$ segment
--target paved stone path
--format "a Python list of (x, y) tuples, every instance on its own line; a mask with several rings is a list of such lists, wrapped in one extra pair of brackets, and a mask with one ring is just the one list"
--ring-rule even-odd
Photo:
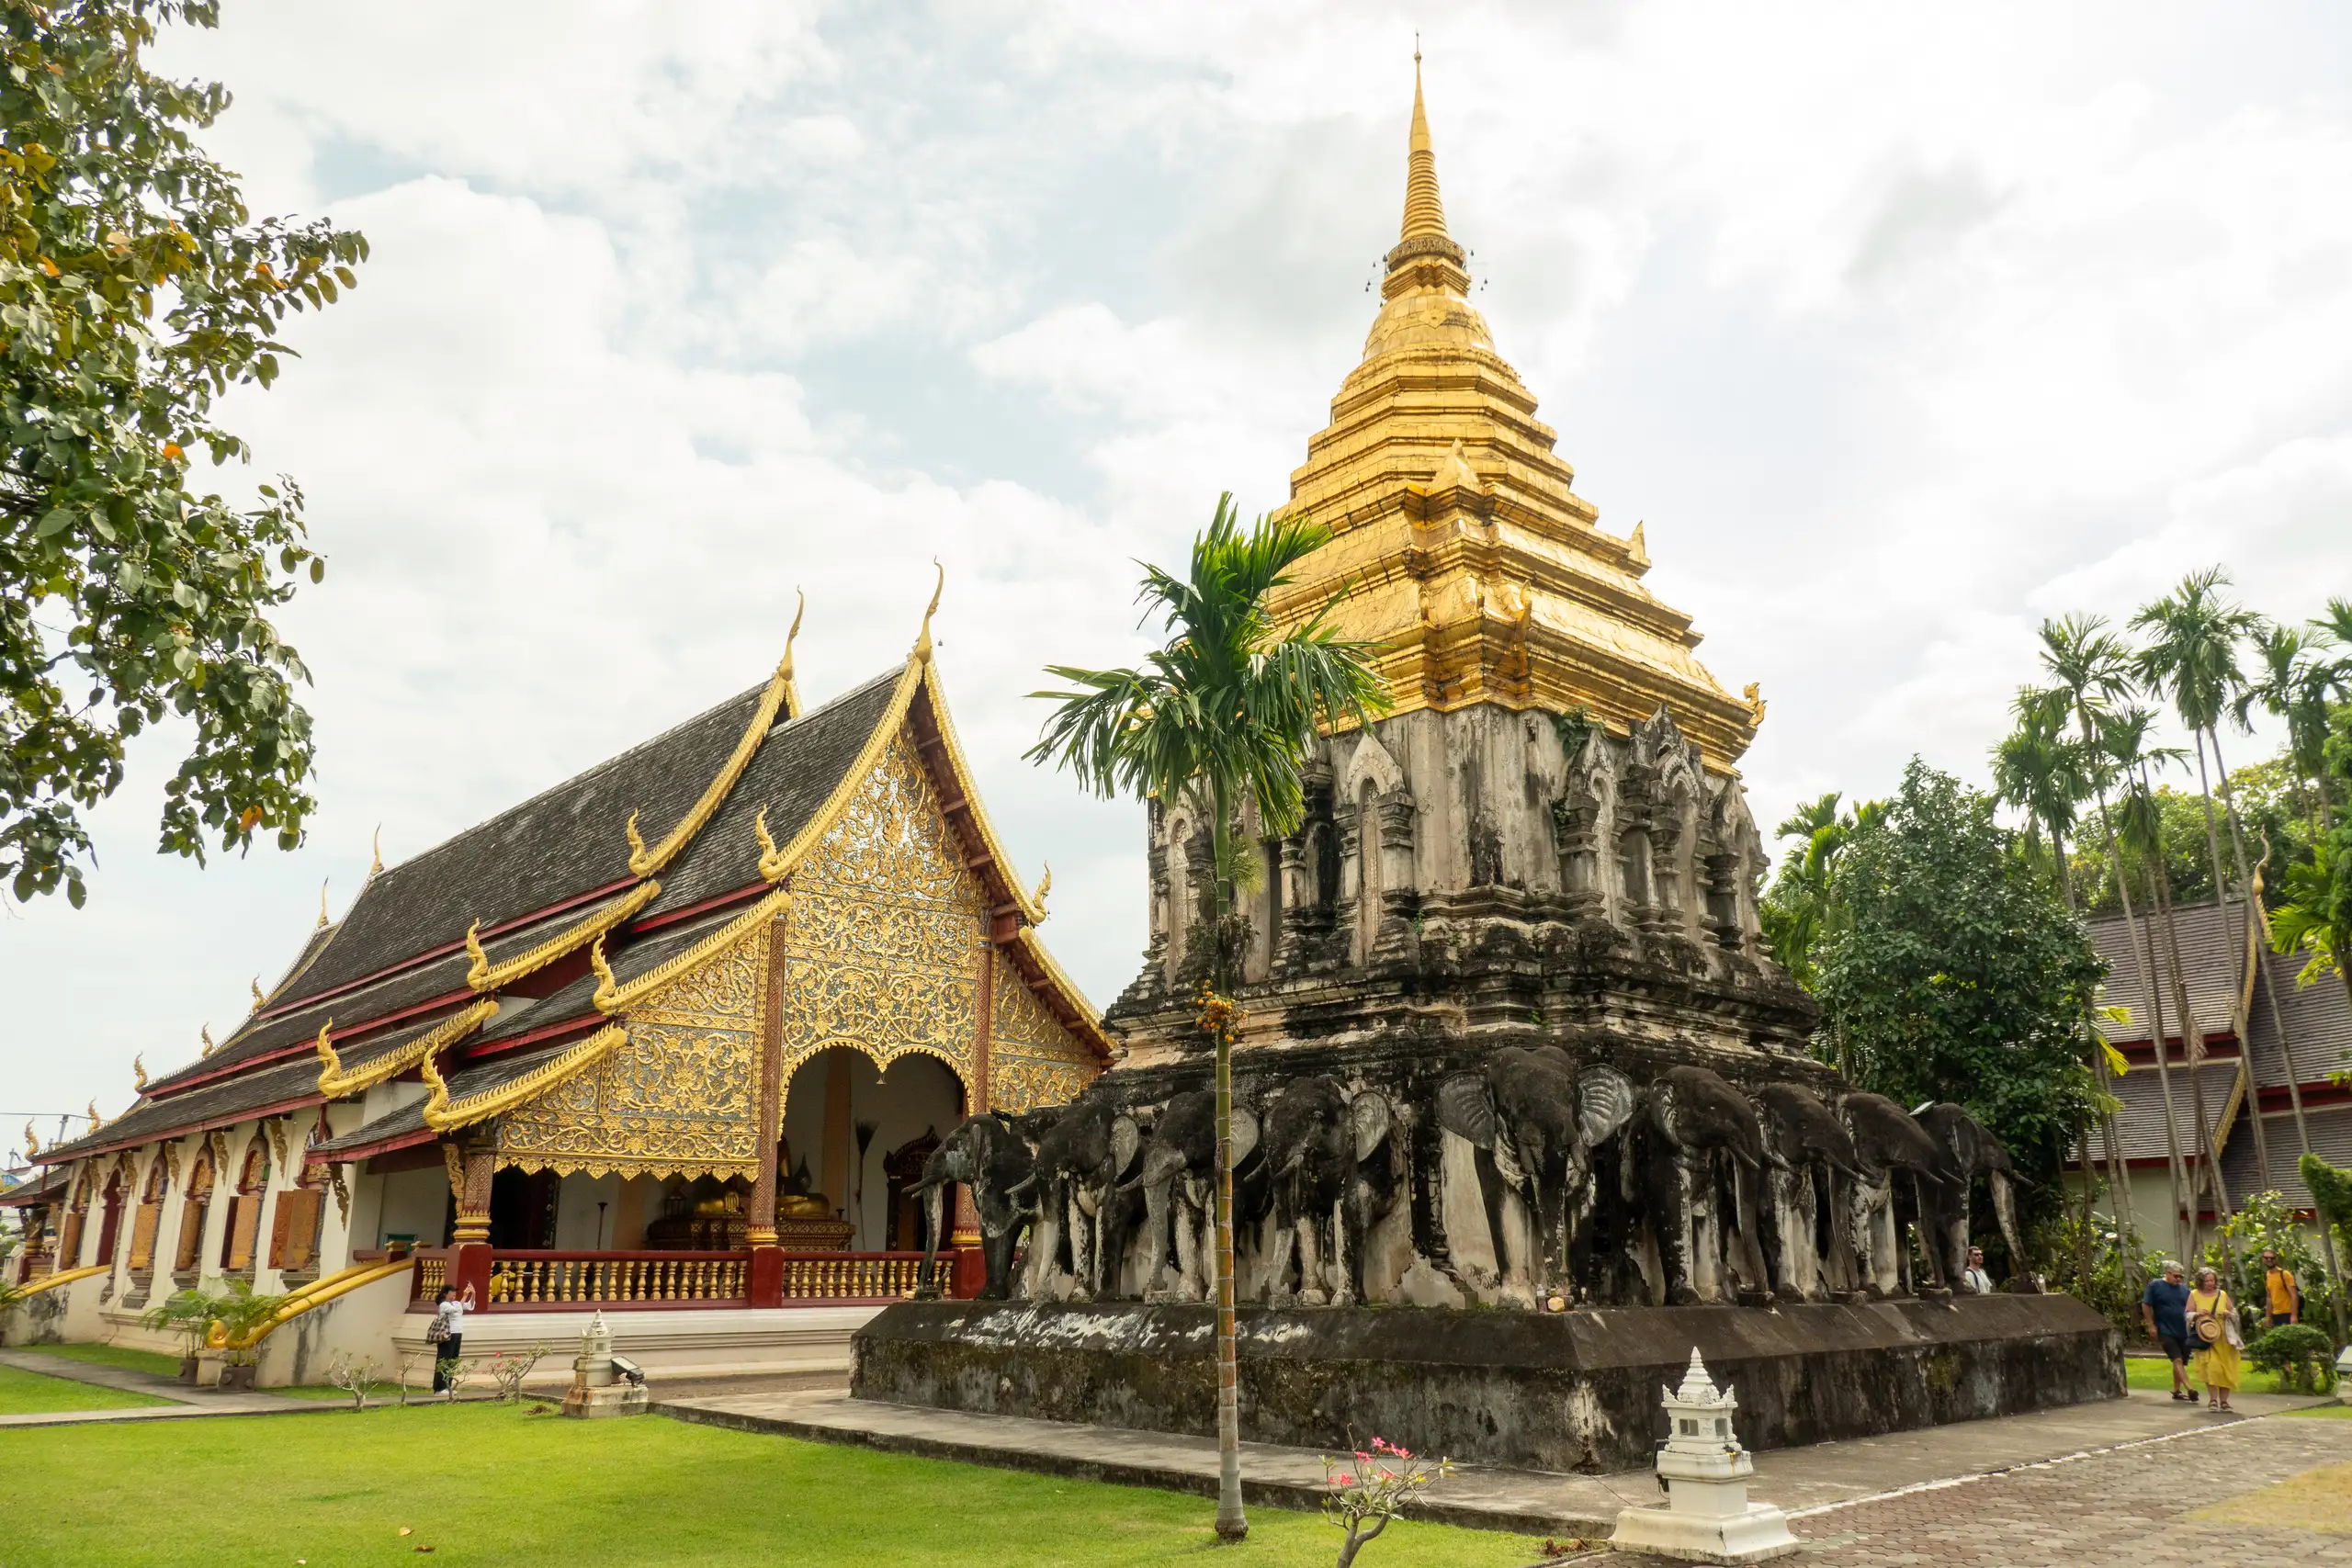
[[(851, 1399), (839, 1389), (669, 1399), (656, 1388), (654, 1410), (684, 1420), (989, 1465), (1215, 1495), (1216, 1445), (1209, 1438), (927, 1409)], [(1758, 1454), (1756, 1495), (1794, 1511), (1965, 1476), (2231, 1424), (2230, 1420), (2155, 1394), (2030, 1415)], [(1606, 1537), (1623, 1506), (1656, 1505), (1660, 1495), (1650, 1472), (1584, 1477), (1465, 1466), (1415, 1510), (1418, 1517), (1555, 1537)], [(1244, 1444), (1245, 1497), (1280, 1506), (1316, 1507), (1323, 1493), (1323, 1469), (1317, 1450)], [(2309, 1401), (2247, 1396), (2243, 1420)]]
[(68, 1357), (0, 1348), (0, 1365), (29, 1372), (175, 1401), (169, 1405), (95, 1410), (0, 1415), (0, 1430), (21, 1427), (237, 1415), (288, 1414), (336, 1408), (333, 1402), (295, 1399), (262, 1392), (200, 1390), (145, 1371), (81, 1361)]
[[(1789, 1562), (1803, 1568), (1905, 1568), (1917, 1564), (1985, 1564), (2007, 1568), (2169, 1568), (2173, 1565), (2222, 1564), (2235, 1568), (2352, 1562), (2352, 1515), (2343, 1506), (2352, 1476), (2352, 1421), (2271, 1418), (2239, 1422), (2207, 1431), (1820, 1509), (1792, 1521), (1804, 1549)], [(1668, 1568), (1669, 1560), (1643, 1554), (1606, 1554), (1611, 1568)], [(2324, 1470), (2301, 1487), (2280, 1485)]]

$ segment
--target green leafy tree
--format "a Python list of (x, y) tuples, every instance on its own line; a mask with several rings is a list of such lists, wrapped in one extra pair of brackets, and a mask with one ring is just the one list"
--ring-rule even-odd
[(0, 392), (0, 873), (19, 900), (60, 888), (79, 906), (90, 846), (82, 814), (120, 784), (126, 740), (175, 714), (187, 725), (191, 745), (165, 791), (160, 848), (201, 860), (208, 839), (241, 850), (262, 829), (290, 849), (313, 807), (311, 721), (292, 693), (308, 673), (267, 616), (323, 564), (306, 545), (301, 493), (289, 480), (258, 486), (259, 503), (241, 506), (196, 484), (193, 457), (250, 460), (246, 444), (213, 421), (213, 400), (238, 384), (270, 385), (288, 351), (275, 336), (286, 314), (332, 304), (368, 252), (362, 235), (318, 222), (252, 218), (233, 177), (194, 142), (230, 103), (220, 85), (170, 81), (148, 71), (143, 58), (162, 24), (216, 25), (212, 0), (8, 0), (0, 14), (0, 353), (6, 377)]
[(2352, 823), (2338, 827), (2317, 846), (2312, 863), (2289, 866), (2282, 880), (2282, 898), (2268, 919), (2272, 949), (2281, 954), (2301, 953), (2308, 960), (2299, 978), (2301, 985), (2314, 984), (2332, 972), (2346, 988), (2347, 1002), (2352, 1002)]
[(2103, 970), (2081, 926), (2060, 903), (2048, 881), (2014, 852), (2014, 835), (1996, 820), (1993, 800), (1914, 759), (1884, 818), (1853, 835), (1834, 875), (1843, 916), (1818, 953), (1823, 1047), (1858, 1085), (1910, 1104), (1932, 1098), (1962, 1103), (2007, 1145), (2034, 1187), (2030, 1201), (2045, 1210), (2054, 1202), (2058, 1164), (2092, 1101), (2085, 1020)]
[(1034, 693), (1058, 705), (1028, 758), (1066, 767), (1097, 795), (1193, 802), (1211, 824), (1215, 850), (1211, 977), (1201, 999), (1201, 1020), (1214, 1050), (1218, 1178), (1216, 1208), (1220, 1489), (1216, 1529), (1228, 1540), (1246, 1534), (1239, 1482), (1232, 1230), (1231, 1050), (1238, 1015), (1233, 1000), (1240, 943), (1235, 916), (1240, 812), (1250, 806), (1266, 835), (1297, 831), (1304, 811), (1301, 769), (1321, 728), (1349, 718), (1364, 725), (1388, 705), (1367, 644), (1344, 639), (1318, 615), (1286, 631), (1275, 625), (1268, 604), (1297, 563), (1329, 539), (1329, 530), (1292, 517), (1264, 516), (1245, 533), (1228, 494), (1221, 496), (1209, 528), (1196, 536), (1185, 578), (1147, 565), (1138, 600), (1167, 637), (1139, 668), (1100, 670), (1049, 665), (1047, 672), (1078, 689)]
[(1777, 839), (1795, 841), (1758, 906), (1765, 943), (1776, 961), (1801, 985), (1810, 990), (1817, 978), (1811, 955), (1824, 932), (1834, 920), (1833, 874), (1839, 853), (1859, 827), (1883, 815), (1884, 802), (1866, 800), (1841, 813), (1839, 792), (1830, 792), (1800, 806), (1776, 829)]

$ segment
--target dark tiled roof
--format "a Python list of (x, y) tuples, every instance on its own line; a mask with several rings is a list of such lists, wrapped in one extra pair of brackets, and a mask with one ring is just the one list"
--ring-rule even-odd
[(808, 823), (837, 785), (883, 717), (901, 671), (895, 668), (774, 731), (757, 753), (718, 811), (662, 876), (662, 893), (639, 919), (653, 919), (759, 883), (759, 849), (752, 825), (763, 809), (774, 841), (785, 845)]
[[(2139, 1064), (2112, 1085), (2121, 1107), (2117, 1119), (2124, 1159), (2165, 1159), (2163, 1083), (2154, 1064)], [(2205, 1116), (2222, 1138), (2225, 1160), (2228, 1153), (2230, 1096), (2239, 1066), (2235, 1058), (2208, 1059), (2201, 1066)], [(2183, 1156), (2201, 1146), (2195, 1119), (2188, 1066), (2177, 1063), (2169, 1068), (2175, 1125)]]
[(307, 1056), (262, 1068), (164, 1100), (148, 1100), (91, 1134), (44, 1152), (43, 1158), (60, 1160), (202, 1128), (230, 1124), (268, 1106), (317, 1098), (316, 1085), (321, 1065), (315, 1056)]
[(700, 798), (735, 747), (764, 689), (763, 682), (370, 879), (327, 948), (276, 1002), (299, 999), (385, 968), (459, 937), (476, 919), (490, 928), (630, 877), (623, 825), (635, 811), (645, 841), (655, 842)]
[[(592, 970), (537, 1001), (503, 1003), (501, 1011), (468, 1045), (486, 1045), (572, 1020), (598, 1016), (593, 998), (600, 979)], [(683, 953), (741, 911), (741, 906), (734, 906), (683, 922), (633, 942), (616, 953), (608, 953), (608, 963), (617, 981), (624, 984)]]
[[(2311, 1085), (2352, 1068), (2352, 1005), (2340, 980), (2324, 975), (2310, 987), (2298, 986), (2301, 960), (2265, 953), (2262, 963), (2293, 1048), (2294, 1061), (2302, 1083)], [(2286, 1057), (2261, 979), (2256, 979), (2249, 1030), (2256, 1067), (2262, 1084), (2283, 1086), (2288, 1080)]]
[(68, 1184), (69, 1172), (61, 1167), (53, 1169), (36, 1172), (15, 1184), (0, 1190), (0, 1207), (14, 1207), (52, 1201), (62, 1196)]
[[(570, 1042), (537, 1050), (520, 1051), (453, 1074), (447, 1081), (447, 1093), (453, 1100), (498, 1087), (529, 1072), (570, 1048)], [(333, 1155), (346, 1149), (359, 1148), (424, 1131), (424, 1100), (420, 1099), (354, 1131), (311, 1147), (311, 1156)]]
[[(2269, 1146), (2269, 1179), (2257, 1179), (2253, 1137), (2241, 1134), (2224, 1151), (2222, 1168), (2233, 1204), (2240, 1203), (2251, 1193), (2276, 1189), (2291, 1209), (2310, 1209), (2313, 1202), (2297, 1170), (2301, 1146), (2291, 1113), (2275, 1112), (2264, 1117), (2264, 1132)], [(2322, 1159), (2339, 1168), (2352, 1168), (2352, 1106), (2338, 1105), (2308, 1110), (2306, 1116), (2312, 1151)]]
[[(2235, 1004), (2233, 976), (2237, 973), (2235, 956), (2244, 943), (2242, 908), (2233, 904), (2227, 927), (2217, 903), (2176, 906), (2174, 916), (2187, 988), (2199, 1027), (2208, 1036), (2232, 1032)], [(2144, 966), (2140, 948), (2131, 941), (2120, 915), (2088, 920), (2087, 930), (2098, 951), (2109, 965), (2103, 1002), (2130, 1009), (2129, 1022), (2107, 1027), (2109, 1037), (2117, 1043), (2151, 1040), (2157, 1011), (2148, 998)], [(2168, 1038), (2182, 1037), (2171, 981), (2171, 955), (2162, 921), (2150, 919), (2143, 908), (2137, 920), (2141, 934), (2154, 949), (2164, 1026)]]

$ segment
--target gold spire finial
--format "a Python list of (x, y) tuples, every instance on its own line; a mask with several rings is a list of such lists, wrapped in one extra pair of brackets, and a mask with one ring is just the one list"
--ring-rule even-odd
[(331, 1043), (332, 1020), (330, 1017), (322, 1025), (316, 1038), (315, 1050), (324, 1067), (326, 1074), (339, 1077), (343, 1070), (339, 1056)]
[(322, 879), (321, 894), (321, 902), (317, 926), (318, 930), (325, 930), (331, 923), (328, 909), (328, 901), (327, 897), (330, 879)]
[(1420, 73), (1420, 56), (1417, 34), (1415, 57), (1416, 85), (1408, 147), (1408, 180), (1399, 242), (1423, 238), (1449, 239), (1435, 169), (1433, 150), (1426, 116)]
[(209, 1023), (200, 1026), (199, 1032), (201, 1046), (200, 1055), (208, 1057), (217, 1048), (209, 1032)]
[(380, 835), (381, 828), (380, 823), (376, 827), (371, 841), (371, 865), (368, 874), (370, 878), (381, 874), (384, 868), (380, 853)]
[(1034, 897), (1039, 910), (1040, 921), (1045, 918), (1046, 900), (1052, 887), (1053, 878), (1049, 863), (1045, 863), (1041, 880), (1035, 891)]
[(933, 559), (938, 575), (934, 592), (923, 615), (921, 631), (912, 657), (927, 663), (932, 657), (933, 646), (931, 632), (931, 622), (939, 606), (944, 593), (944, 570), (937, 557)]
[(794, 660), (794, 646), (805, 615), (805, 592), (796, 589), (797, 601), (795, 616), (787, 634), (786, 647), (776, 671), (776, 677), (785, 683), (786, 694), (786, 712), (789, 716), (797, 716), (801, 710), (795, 676)]
[(143, 1065), (143, 1053), (134, 1055), (133, 1070), (135, 1089), (143, 1095), (149, 1081)]

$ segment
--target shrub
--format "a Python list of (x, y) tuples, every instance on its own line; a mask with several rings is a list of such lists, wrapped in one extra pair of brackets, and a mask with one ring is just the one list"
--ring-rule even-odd
[(1368, 1450), (1355, 1450), (1351, 1461), (1324, 1456), (1328, 1489), (1323, 1506), (1326, 1517), (1346, 1532), (1336, 1568), (1349, 1568), (1363, 1545), (1379, 1535), (1390, 1520), (1400, 1516), (1408, 1500), (1455, 1469), (1450, 1461), (1441, 1460), (1433, 1471), (1407, 1450), (1374, 1437)]
[(2246, 1358), (2255, 1368), (2277, 1374), (2281, 1391), (2318, 1393), (2330, 1391), (2334, 1385), (2333, 1345), (2327, 1333), (2308, 1324), (2292, 1324), (2272, 1328), (2250, 1343)]

